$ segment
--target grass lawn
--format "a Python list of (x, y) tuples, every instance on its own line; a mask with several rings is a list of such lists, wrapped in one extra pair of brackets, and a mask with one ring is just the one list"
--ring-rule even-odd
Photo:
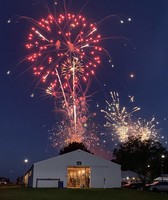
[(151, 192), (139, 191), (123, 189), (70, 189), (39, 189), (11, 187), (0, 187), (0, 200), (168, 200), (168, 193), (155, 193)]

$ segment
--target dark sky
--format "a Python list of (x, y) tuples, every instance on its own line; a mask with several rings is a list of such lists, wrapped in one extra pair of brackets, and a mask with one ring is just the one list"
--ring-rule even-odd
[[(119, 23), (116, 19), (112, 19), (104, 21), (99, 28), (99, 32), (106, 37), (122, 36), (128, 38), (132, 42), (127, 42), (121, 39), (113, 39), (103, 42), (104, 47), (106, 48), (112, 57), (115, 67), (113, 70), (105, 59), (103, 66), (99, 66), (96, 71), (96, 77), (103, 89), (102, 90), (95, 78), (92, 81), (90, 92), (97, 91), (90, 104), (90, 109), (95, 111), (97, 101), (102, 108), (104, 105), (104, 99), (109, 95), (109, 91), (118, 91), (122, 97), (126, 98), (126, 96), (131, 95), (135, 96), (135, 101), (137, 106), (141, 107), (140, 116), (148, 120), (154, 115), (159, 122), (159, 129), (166, 138), (168, 127), (166, 117), (168, 120), (168, 97), (167, 93), (168, 85), (168, 11), (168, 0), (105, 0), (101, 1), (95, 0), (90, 0), (82, 13), (89, 19), (91, 18), (98, 21), (107, 16), (114, 14), (118, 15), (124, 20), (124, 24)], [(32, 99), (30, 96), (32, 92), (34, 79), (31, 71), (25, 71), (27, 64), (16, 65), (22, 58), (27, 55), (27, 51), (24, 46), (27, 37), (26, 33), (30, 30), (31, 24), (23, 20), (16, 23), (17, 16), (29, 16), (36, 19), (46, 16), (47, 11), (41, 3), (41, 1), (25, 0), (6, 0), (4, 1), (0, 0), (0, 59), (1, 63), (0, 78), (0, 128), (0, 176), (5, 176), (13, 179), (23, 174), (25, 168), (23, 160), (28, 157), (29, 161), (26, 167), (27, 168), (33, 163), (40, 160), (56, 155), (57, 151), (52, 148), (48, 139), (47, 131), (55, 123), (56, 117), (54, 110), (54, 103), (52, 98), (45, 99), (40, 90)], [(87, 1), (84, 0), (78, 1), (72, 0), (71, 10), (77, 13)], [(135, 73), (135, 78), (130, 78), (131, 73)], [(130, 16), (131, 22), (127, 21)], [(48, 5), (52, 2), (48, 0)], [(10, 70), (10, 74), (6, 73)], [(10, 23), (7, 22), (11, 19)]]

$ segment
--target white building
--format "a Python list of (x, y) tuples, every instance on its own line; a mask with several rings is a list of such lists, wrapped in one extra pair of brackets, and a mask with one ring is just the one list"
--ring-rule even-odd
[(160, 176), (154, 179), (154, 181), (168, 181), (168, 174), (161, 174)]
[(96, 188), (117, 188), (121, 187), (121, 166), (117, 164), (94, 155), (81, 150), (78, 150), (71, 152), (51, 158), (49, 159), (34, 163), (30, 169), (25, 176), (25, 183), (30, 187), (36, 188), (43, 187), (57, 187), (61, 185), (65, 187), (71, 188), (89, 188), (87, 187)]
[(138, 174), (130, 170), (126, 171), (121, 171), (121, 176), (123, 184), (125, 182), (130, 183), (134, 183), (135, 182), (136, 183), (141, 182), (140, 178)]

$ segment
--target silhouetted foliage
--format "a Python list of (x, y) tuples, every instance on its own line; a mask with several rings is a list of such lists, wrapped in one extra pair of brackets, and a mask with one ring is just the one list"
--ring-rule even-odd
[(0, 184), (9, 184), (10, 182), (9, 178), (4, 177), (0, 177)]
[(59, 152), (60, 155), (70, 152), (80, 149), (89, 153), (91, 153), (85, 146), (83, 143), (73, 142), (71, 143), (67, 146), (60, 150), (60, 154)]
[(16, 182), (17, 184), (21, 184), (22, 182), (22, 177), (18, 176)]
[[(140, 138), (129, 138), (128, 142), (122, 143), (119, 148), (120, 149), (115, 149), (114, 152), (115, 158), (116, 156), (115, 162), (116, 162), (122, 165), (122, 170), (131, 170), (137, 173), (139, 176), (143, 184), (144, 183), (145, 184), (147, 180), (152, 180), (157, 177), (161, 174), (161, 169), (162, 165), (167, 166), (168, 153), (165, 147), (162, 146), (162, 144), (156, 141), (149, 139), (150, 140), (141, 141)], [(161, 156), (164, 154), (166, 159), (162, 160)], [(165, 173), (168, 172), (166, 168), (165, 169)]]

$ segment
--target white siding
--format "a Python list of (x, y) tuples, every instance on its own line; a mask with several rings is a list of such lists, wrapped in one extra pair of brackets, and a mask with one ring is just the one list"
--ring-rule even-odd
[(96, 167), (92, 167), (91, 173), (91, 187), (96, 188), (116, 188), (121, 187), (121, 175), (120, 169), (115, 168), (111, 166), (94, 166)]
[(58, 180), (38, 180), (36, 184), (36, 187), (39, 188), (57, 188), (58, 186)]

